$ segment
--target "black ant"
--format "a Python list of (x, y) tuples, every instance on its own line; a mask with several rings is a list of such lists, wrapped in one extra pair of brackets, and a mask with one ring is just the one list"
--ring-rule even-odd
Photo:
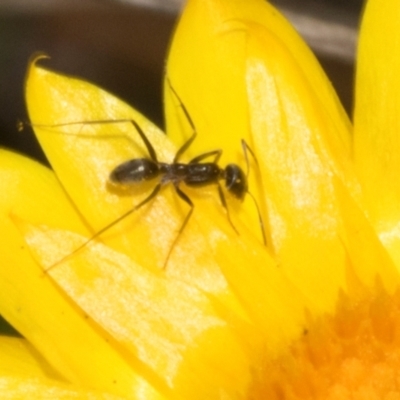
[[(255, 155), (245, 141), (241, 141), (247, 165), (247, 175), (238, 164), (229, 164), (223, 169), (217, 164), (222, 154), (222, 149), (210, 151), (195, 157), (187, 163), (178, 162), (182, 155), (186, 152), (197, 136), (195, 126), (186, 108), (170, 83), (168, 84), (178, 101), (193, 132), (191, 136), (177, 151), (171, 163), (162, 162), (158, 161), (156, 151), (137, 122), (133, 120), (123, 119), (108, 121), (91, 121), (90, 124), (101, 123), (109, 123), (130, 122), (139, 134), (147, 150), (149, 157), (131, 159), (119, 165), (110, 172), (109, 180), (112, 185), (129, 185), (161, 178), (148, 196), (138, 204), (109, 224), (97, 232), (93, 236), (72, 252), (48, 268), (46, 272), (51, 269), (82, 249), (99, 236), (155, 198), (164, 185), (172, 183), (177, 194), (190, 208), (168, 252), (163, 268), (165, 269), (173, 249), (186, 226), (194, 210), (194, 204), (187, 194), (179, 187), (182, 183), (193, 188), (216, 184), (221, 202), (227, 213), (228, 221), (237, 234), (238, 232), (231, 220), (224, 193), (221, 186), (220, 181), (224, 181), (226, 190), (239, 200), (243, 200), (246, 194), (250, 195), (256, 207), (264, 244), (267, 244), (263, 221), (258, 205), (254, 197), (248, 190), (247, 176), (249, 169), (249, 162), (247, 152), (248, 150), (256, 161)], [(214, 157), (211, 162), (202, 162), (205, 158)], [(57, 124), (57, 126), (70, 124)]]

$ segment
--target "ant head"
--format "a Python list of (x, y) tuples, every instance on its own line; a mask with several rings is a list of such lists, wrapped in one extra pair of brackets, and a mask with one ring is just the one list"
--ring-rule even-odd
[(228, 164), (225, 169), (224, 174), (225, 181), (225, 185), (228, 191), (234, 196), (240, 200), (243, 200), (248, 190), (247, 178), (244, 172), (238, 165), (234, 164)]

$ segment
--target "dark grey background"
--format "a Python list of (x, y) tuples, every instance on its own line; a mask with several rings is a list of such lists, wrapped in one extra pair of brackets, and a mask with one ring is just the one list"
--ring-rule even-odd
[[(45, 158), (29, 129), (19, 133), (16, 128), (17, 120), (26, 118), (23, 96), (23, 81), (28, 59), (34, 52), (43, 51), (51, 55), (50, 67), (65, 73), (79, 76), (96, 83), (119, 96), (140, 110), (159, 125), (163, 126), (161, 91), (162, 74), (167, 48), (182, 0), (133, 0), (126, 2), (107, 0), (1, 0), (0, 5), (0, 145), (28, 154), (44, 162)], [(351, 114), (354, 60), (358, 21), (362, 5), (362, 0), (274, 0), (275, 4), (285, 13), (314, 49), (334, 84), (347, 110)], [(6, 327), (2, 331), (13, 332)]]

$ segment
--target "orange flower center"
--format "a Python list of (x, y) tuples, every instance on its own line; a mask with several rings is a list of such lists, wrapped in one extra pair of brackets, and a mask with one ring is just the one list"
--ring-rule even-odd
[(400, 316), (400, 291), (391, 296), (378, 285), (373, 295), (363, 296), (362, 300), (355, 301), (344, 295), (340, 298), (335, 315), (327, 316), (311, 322), (299, 340), (291, 346), (289, 353), (284, 356), (269, 362), (262, 371), (262, 377), (251, 391), (250, 399), (319, 399), (323, 400), (344, 399), (389, 399), (400, 399)]

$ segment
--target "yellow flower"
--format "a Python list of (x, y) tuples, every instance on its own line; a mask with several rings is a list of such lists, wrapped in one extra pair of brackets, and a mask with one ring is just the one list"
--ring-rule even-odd
[[(165, 88), (167, 137), (140, 114), (106, 92), (78, 79), (58, 75), (38, 65), (46, 63), (37, 59), (29, 67), (26, 86), (27, 105), (34, 129), (56, 173), (6, 150), (0, 150), (1, 189), (0, 250), (3, 262), (0, 272), (0, 313), (28, 339), (0, 338), (0, 380), (9, 398), (259, 399), (335, 398), (397, 398), (399, 326), (398, 186), (396, 182), (396, 122), (397, 32), (400, 10), (394, 0), (369, 0), (361, 33), (354, 140), (352, 128), (334, 92), (311, 52), (277, 11), (262, 0), (188, 0), (170, 50)], [(214, 149), (222, 148), (221, 167), (233, 162), (247, 170), (241, 142), (243, 138), (256, 155), (257, 164), (250, 155), (249, 188), (259, 203), (269, 241), (265, 248), (256, 207), (248, 195), (242, 204), (227, 197), (229, 214), (237, 233), (232, 227), (214, 186), (198, 189), (180, 186), (195, 204), (193, 215), (182, 233), (176, 238), (189, 207), (169, 184), (150, 202), (87, 242), (94, 235), (148, 197), (155, 184), (149, 181), (130, 188), (112, 185), (107, 178), (114, 167), (129, 159), (149, 157), (148, 151), (134, 124), (140, 127), (154, 148), (159, 161), (171, 163), (178, 148), (192, 135), (191, 119), (198, 135), (182, 158), (183, 162)]]

